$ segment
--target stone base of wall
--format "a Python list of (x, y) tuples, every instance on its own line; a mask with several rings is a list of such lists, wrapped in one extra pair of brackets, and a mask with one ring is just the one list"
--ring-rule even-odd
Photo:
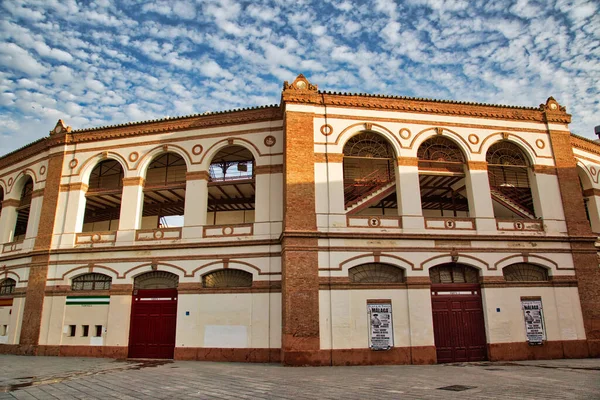
[(263, 348), (204, 348), (181, 347), (175, 348), (174, 359), (179, 360), (211, 361), (226, 362), (240, 362), (263, 363), (279, 363), (281, 359), (281, 350), (277, 348), (273, 349)]
[(412, 364), (423, 365), (436, 363), (436, 350), (434, 346), (421, 346), (417, 347), (396, 347), (386, 351), (374, 351), (367, 348), (359, 349), (346, 349), (320, 350), (316, 352), (303, 351), (291, 352), (284, 352), (282, 364), (289, 366), (341, 366), (364, 365), (391, 365)]
[(590, 354), (591, 346), (588, 346), (588, 340), (574, 340), (572, 341), (546, 341), (541, 345), (535, 346), (531, 346), (526, 342), (500, 343), (492, 344), (488, 344), (488, 357), (490, 361), (508, 361), (531, 360), (553, 359), (572, 358), (586, 358), (594, 355)]
[(77, 357), (85, 357), (108, 358), (123, 359), (127, 358), (129, 348), (121, 346), (50, 346), (40, 345), (36, 346), (18, 345), (0, 345), (0, 354), (10, 354), (36, 356), (54, 356)]

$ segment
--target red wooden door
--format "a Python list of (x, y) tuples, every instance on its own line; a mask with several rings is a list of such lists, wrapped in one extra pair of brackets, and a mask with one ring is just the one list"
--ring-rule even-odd
[(437, 356), (438, 363), (457, 362), (482, 361), (487, 359), (485, 327), (480, 286), (471, 284), (433, 284), (432, 289), (432, 301), (434, 334)]
[(134, 292), (132, 304), (131, 321), (129, 345), (129, 358), (149, 358), (172, 359), (174, 354), (176, 326), (177, 302), (177, 289), (139, 289)]

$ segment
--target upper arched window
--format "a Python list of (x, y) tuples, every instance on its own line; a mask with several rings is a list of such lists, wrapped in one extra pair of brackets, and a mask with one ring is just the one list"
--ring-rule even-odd
[(2, 187), (0, 187), (0, 214), (1, 216), (2, 208), (2, 203), (4, 200), (4, 191)]
[(453, 263), (447, 263), (430, 268), (429, 273), (432, 284), (449, 283), (479, 283), (479, 273), (477, 269), (463, 264)]
[[(430, 165), (432, 163), (458, 163), (462, 165), (465, 161), (463, 153), (457, 144), (448, 138), (441, 136), (435, 136), (429, 139), (428, 139), (421, 144), (418, 149), (417, 154), (420, 164)], [(427, 161), (430, 163), (425, 163)]]
[(535, 281), (548, 281), (548, 270), (543, 267), (528, 263), (516, 263), (510, 265), (503, 268), (502, 272), (506, 281), (518, 281), (522, 282)]
[(134, 278), (134, 289), (175, 289), (178, 285), (179, 277), (172, 273), (164, 271), (152, 271), (140, 275)]
[(348, 272), (349, 274), (350, 281), (354, 283), (396, 283), (403, 282), (404, 278), (404, 270), (395, 266), (381, 263), (367, 263), (369, 264), (364, 264), (350, 268)]
[(363, 132), (350, 138), (344, 146), (343, 153), (345, 157), (377, 158), (394, 158), (394, 153), (388, 141), (378, 134), (374, 132)]
[(487, 152), (486, 159), (488, 166), (488, 176), (495, 216), (502, 218), (517, 218), (534, 219), (536, 216), (530, 182), (529, 162), (525, 154), (518, 145), (505, 140), (493, 144)]
[(84, 216), (82, 231), (85, 232), (112, 231), (118, 229), (121, 208), (122, 184), (124, 173), (122, 166), (118, 161), (110, 159), (102, 161), (95, 166), (91, 172), (86, 197)]
[(27, 232), (31, 207), (32, 196), (34, 188), (34, 184), (32, 179), (30, 176), (26, 176), (26, 181), (22, 189), (21, 194), (20, 200), (19, 204), (17, 208), (17, 219), (15, 224), (13, 241), (18, 241), (24, 239)]
[(0, 295), (12, 294), (14, 291), (16, 286), (16, 282), (15, 280), (10, 278), (7, 278), (0, 282)]
[(74, 278), (73, 277), (72, 284), (72, 290), (106, 290), (110, 289), (112, 278), (106, 275), (98, 273), (87, 273)]
[(253, 277), (251, 273), (245, 271), (234, 269), (222, 269), (207, 274), (202, 277), (203, 288), (224, 288), (247, 287), (252, 287)]

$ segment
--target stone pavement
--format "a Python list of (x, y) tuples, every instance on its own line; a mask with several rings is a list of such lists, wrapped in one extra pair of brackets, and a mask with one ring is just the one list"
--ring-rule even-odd
[(181, 361), (120, 361), (107, 359), (10, 356), (0, 354), (0, 399), (252, 399), (488, 399), (600, 399), (600, 359), (527, 361), (494, 363), (488, 362), (423, 366), (316, 367), (298, 368), (284, 367), (274, 364), (252, 364)]

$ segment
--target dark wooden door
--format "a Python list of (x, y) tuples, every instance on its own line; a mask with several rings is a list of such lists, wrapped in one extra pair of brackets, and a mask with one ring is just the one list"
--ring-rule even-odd
[(432, 289), (432, 303), (434, 334), (438, 363), (478, 361), (482, 361), (487, 359), (485, 327), (480, 286), (471, 284), (433, 284)]
[(149, 358), (172, 359), (174, 354), (176, 326), (177, 304), (177, 289), (139, 289), (134, 292), (132, 303), (131, 321), (129, 347), (129, 358)]

